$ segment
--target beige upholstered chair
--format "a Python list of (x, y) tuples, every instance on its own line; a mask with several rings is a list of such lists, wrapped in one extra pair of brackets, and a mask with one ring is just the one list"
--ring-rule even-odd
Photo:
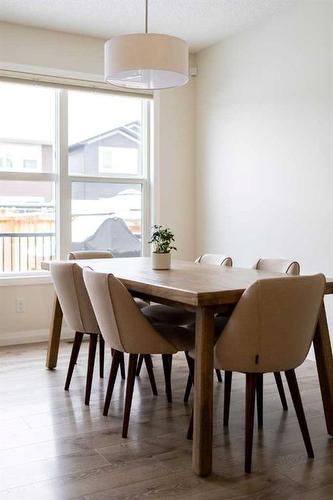
[(290, 260), (284, 259), (259, 259), (254, 268), (258, 270), (262, 270), (266, 271), (273, 272), (285, 273), (289, 275), (300, 275), (300, 266), (298, 262)]
[[(86, 251), (73, 251), (68, 254), (68, 260), (85, 260), (96, 259), (113, 258), (112, 252), (108, 251), (93, 251), (90, 250)], [(99, 342), (99, 349), (100, 371), (100, 377), (103, 378), (104, 374), (104, 368), (105, 346), (104, 340), (101, 334), (98, 336)], [(148, 359), (145, 360), (146, 367), (152, 383), (155, 384), (154, 379), (153, 381), (151, 370), (152, 370), (152, 366)], [(137, 305), (141, 308), (148, 306), (149, 304), (141, 299), (135, 298)], [(121, 376), (125, 380), (125, 364), (123, 358), (120, 363)], [(146, 366), (148, 362), (149, 366)], [(155, 390), (153, 387), (153, 391)]]
[(97, 341), (100, 334), (99, 328), (84, 284), (82, 269), (76, 264), (69, 261), (67, 262), (54, 262), (50, 264), (50, 269), (55, 290), (68, 326), (76, 332), (71, 355), (65, 386), (65, 391), (69, 389), (74, 367), (76, 363), (84, 334), (90, 334), (89, 345), (88, 366), (87, 373), (85, 397), (85, 404), (89, 406)]
[[(158, 304), (154, 304), (145, 308), (145, 314), (151, 321), (182, 326), (184, 326), (195, 322), (195, 313), (181, 308), (177, 308), (165, 305)], [(202, 264), (223, 266), (227, 267), (231, 267), (233, 263), (231, 257), (219, 254), (203, 254), (196, 259), (194, 263)], [(166, 386), (167, 401), (172, 402), (171, 376), (172, 356), (163, 356), (163, 364)], [(192, 384), (190, 375), (187, 382), (184, 398), (184, 402), (188, 402)], [(137, 371), (137, 375), (139, 375), (143, 358), (140, 356)], [(222, 382), (222, 377), (220, 371), (216, 369), (216, 375), (219, 382)]]
[(112, 258), (113, 256), (111, 252), (107, 251), (77, 251), (75, 252), (73, 252), (75, 251), (69, 252), (68, 257), (69, 260), (100, 259), (107, 258)]
[(218, 254), (211, 254), (207, 253), (200, 256), (195, 260), (195, 264), (196, 263), (211, 265), (218, 265), (227, 267), (231, 267), (233, 264), (232, 258), (224, 255)]
[[(113, 258), (113, 256), (111, 252), (107, 251), (77, 251), (75, 252), (70, 252), (68, 255), (68, 259), (73, 260), (83, 260), (96, 259)], [(133, 299), (135, 300), (137, 304), (140, 308), (147, 307), (149, 304), (141, 299), (137, 298)]]
[(102, 334), (109, 346), (114, 349), (114, 353), (103, 414), (107, 415), (112, 395), (115, 379), (119, 364), (119, 355), (125, 352), (130, 354), (129, 359), (123, 427), (122, 437), (127, 437), (128, 428), (137, 363), (139, 354), (147, 355), (156, 354), (173, 354), (180, 350), (187, 351), (194, 345), (193, 336), (182, 327), (164, 324), (152, 324), (144, 315), (134, 301), (131, 295), (123, 284), (111, 274), (107, 274), (94, 272), (86, 267), (83, 272), (85, 284)]
[[(285, 273), (292, 276), (300, 275), (300, 266), (298, 262), (292, 260), (280, 259), (259, 259), (257, 263), (255, 264), (254, 269), (262, 270), (272, 272)], [(232, 382), (232, 372), (226, 370), (225, 374), (224, 397), (224, 416), (223, 418), (224, 426), (228, 426), (230, 409), (231, 386)], [(257, 402), (258, 424), (260, 429), (263, 425), (263, 374), (257, 376)], [(282, 380), (280, 372), (274, 372), (274, 376), (282, 405), (284, 411), (288, 411), (288, 407)]]
[[(83, 272), (81, 267), (70, 260), (67, 262), (52, 262), (50, 268), (55, 289), (66, 321), (69, 327), (75, 331), (75, 335), (66, 381), (65, 386), (65, 390), (69, 390), (71, 380), (73, 372), (78, 356), (84, 334), (89, 334), (89, 345), (88, 364), (85, 395), (85, 404), (89, 405), (98, 337), (102, 337), (97, 322), (83, 279)], [(152, 385), (153, 393), (157, 392), (152, 367), (148, 365), (147, 368)], [(122, 364), (124, 370), (124, 359), (119, 359)], [(104, 341), (103, 343), (103, 361), (104, 359)]]
[[(68, 253), (68, 259), (71, 260), (97, 259), (112, 258), (113, 256), (111, 252), (107, 251), (73, 251)], [(105, 343), (102, 335), (98, 335), (99, 349), (99, 361), (100, 377), (103, 378), (104, 376), (104, 369), (105, 347)], [(125, 378), (125, 369), (124, 360), (122, 360), (121, 367), (121, 373), (123, 378)]]
[[(215, 367), (230, 372), (241, 372), (246, 374), (246, 433), (245, 472), (251, 472), (255, 394), (258, 376), (264, 373), (285, 371), (288, 384), (308, 455), (310, 458), (314, 456), (300, 395), (294, 370), (303, 363), (311, 346), (325, 287), (325, 277), (321, 274), (313, 276), (303, 276), (258, 280), (245, 291), (226, 324), (215, 346)], [(194, 351), (189, 354), (194, 357)]]

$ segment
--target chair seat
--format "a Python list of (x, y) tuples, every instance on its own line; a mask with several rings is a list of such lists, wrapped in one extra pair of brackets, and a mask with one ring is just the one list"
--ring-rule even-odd
[(194, 349), (195, 343), (195, 332), (194, 328), (181, 326), (175, 324), (164, 322), (160, 318), (156, 321), (153, 317), (148, 314), (152, 306), (141, 309), (141, 311), (147, 319), (162, 336), (169, 342), (174, 345), (177, 351), (189, 351), (190, 349)]
[(158, 323), (152, 322), (154, 328), (169, 342), (179, 351), (188, 351), (194, 349), (195, 343), (195, 337), (194, 332), (187, 328), (175, 325), (169, 324)]
[[(214, 320), (214, 344), (216, 343), (220, 336), (230, 317), (216, 316)], [(187, 330), (193, 335), (194, 335), (195, 329), (195, 323), (188, 325)], [(188, 353), (191, 358), (195, 359), (195, 352), (194, 348), (188, 351), (190, 352)]]
[(138, 298), (134, 298), (134, 300), (137, 306), (141, 309), (146, 308), (144, 307), (149, 307), (149, 304), (143, 300)]
[(167, 324), (180, 325), (186, 325), (195, 322), (195, 313), (179, 308), (158, 304), (153, 304), (145, 308), (144, 313), (146, 317), (154, 322)]

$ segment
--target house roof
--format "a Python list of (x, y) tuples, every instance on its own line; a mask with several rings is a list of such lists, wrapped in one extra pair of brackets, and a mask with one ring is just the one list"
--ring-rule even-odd
[(102, 133), (73, 144), (69, 146), (69, 152), (79, 149), (83, 147), (87, 144), (91, 144), (95, 142), (98, 142), (106, 138), (119, 134), (124, 136), (137, 143), (141, 142), (141, 123), (137, 120), (124, 125), (123, 125)]

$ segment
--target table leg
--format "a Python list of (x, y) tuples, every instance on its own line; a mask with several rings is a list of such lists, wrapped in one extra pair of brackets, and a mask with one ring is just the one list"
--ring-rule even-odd
[(46, 361), (46, 366), (48, 369), (52, 369), (56, 367), (57, 363), (61, 331), (62, 321), (63, 315), (61, 307), (59, 301), (57, 297), (55, 297), (50, 327), (48, 345), (48, 349)]
[(201, 476), (207, 476), (211, 474), (212, 466), (213, 404), (213, 350), (214, 328), (214, 313), (212, 308), (207, 307), (197, 308), (196, 317), (196, 335), (195, 346), (196, 352), (195, 373), (194, 396), (194, 420), (193, 439), (192, 464), (194, 472)]
[(333, 435), (333, 371), (332, 352), (327, 321), (325, 307), (323, 302), (321, 309), (317, 326), (313, 342), (320, 385), (321, 392), (323, 403), (326, 422), (327, 430), (330, 435)]

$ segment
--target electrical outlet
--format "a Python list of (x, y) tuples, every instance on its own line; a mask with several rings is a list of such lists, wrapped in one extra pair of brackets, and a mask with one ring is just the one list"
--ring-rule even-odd
[(16, 313), (24, 313), (25, 311), (25, 307), (24, 300), (21, 298), (17, 298), (16, 301)]

